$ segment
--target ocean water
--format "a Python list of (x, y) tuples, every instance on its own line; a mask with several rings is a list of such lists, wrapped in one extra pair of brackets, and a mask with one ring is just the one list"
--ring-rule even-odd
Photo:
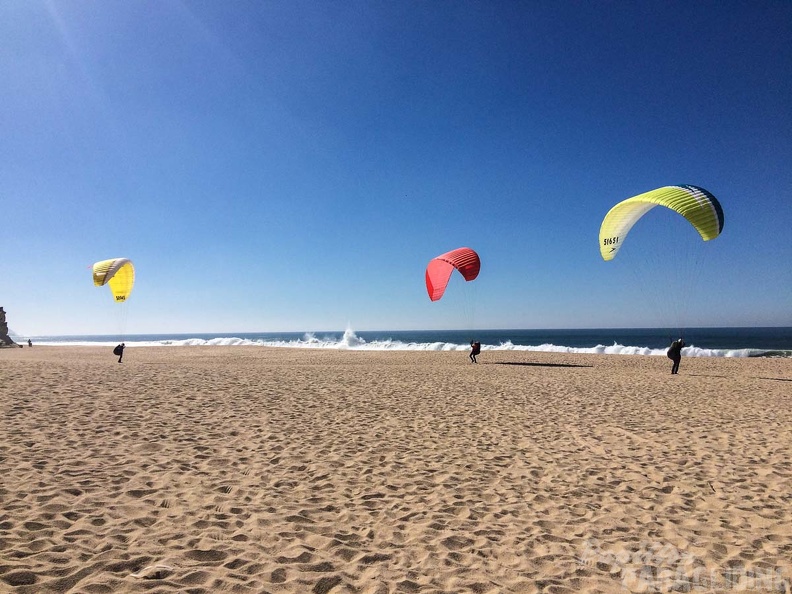
[[(622, 355), (664, 355), (670, 343), (677, 337), (677, 330), (652, 329), (506, 330), (358, 331), (349, 328), (344, 331), (332, 332), (150, 334), (141, 335), (47, 336), (32, 337), (34, 344), (57, 346), (113, 346), (123, 340), (128, 347), (163, 346), (234, 346), (238, 345), (318, 349), (443, 351), (468, 351), (470, 340), (475, 339), (482, 343), (482, 350), (537, 351), (571, 353), (592, 353)], [(685, 331), (684, 338), (688, 346), (683, 351), (683, 355), (689, 357), (792, 357), (792, 327), (763, 327), (759, 328), (692, 328)], [(18, 337), (19, 344), (24, 344), (28, 337)]]

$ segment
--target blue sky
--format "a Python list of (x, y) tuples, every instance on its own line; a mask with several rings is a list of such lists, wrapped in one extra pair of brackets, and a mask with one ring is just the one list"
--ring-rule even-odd
[[(680, 183), (702, 185), (721, 200), (727, 222), (720, 238), (687, 249), (706, 248), (705, 265), (686, 281), (688, 325), (792, 325), (792, 2), (279, 2), (3, 0), (0, 4), (0, 299), (13, 330), (26, 335), (113, 333), (120, 313), (105, 289), (93, 287), (89, 267), (94, 261), (122, 255), (135, 261), (138, 281), (123, 314), (127, 333), (297, 331), (345, 329), (524, 328), (651, 326), (664, 322), (650, 303), (673, 288), (664, 245), (643, 244), (654, 228), (636, 226), (618, 259), (605, 264), (598, 254), (598, 227), (607, 210), (620, 200), (661, 186)], [(459, 295), (472, 289), (454, 277), (444, 300), (429, 302), (422, 277), (429, 258), (462, 245), (478, 250), (483, 270), (475, 283), (475, 320), (464, 319)], [(656, 262), (626, 256), (630, 247), (636, 256), (659, 252)], [(690, 233), (680, 217), (671, 234)]]

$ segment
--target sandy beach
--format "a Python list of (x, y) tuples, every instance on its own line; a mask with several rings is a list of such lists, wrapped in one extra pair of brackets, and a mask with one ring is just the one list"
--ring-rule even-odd
[(792, 583), (792, 359), (683, 359), (679, 376), (670, 375), (670, 361), (660, 357), (484, 352), (473, 366), (463, 352), (359, 352), (249, 347), (128, 348), (120, 365), (109, 348), (37, 347), (0, 350), (0, 591), (18, 594), (57, 592), (98, 594), (121, 592), (355, 593), (706, 592), (791, 592)]

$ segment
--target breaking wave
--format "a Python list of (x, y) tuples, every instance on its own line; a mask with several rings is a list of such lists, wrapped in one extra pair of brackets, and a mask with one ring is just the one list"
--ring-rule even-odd
[[(465, 351), (470, 348), (469, 344), (452, 341), (417, 341), (386, 338), (365, 339), (348, 328), (342, 335), (330, 333), (306, 333), (299, 335), (264, 337), (225, 336), (203, 337), (163, 337), (131, 336), (125, 340), (126, 347), (171, 347), (254, 346), (278, 348), (321, 349), (372, 351)], [(482, 342), (482, 351), (518, 351), (590, 354), (666, 356), (666, 349), (626, 345), (615, 342), (609, 345), (601, 344), (592, 347), (570, 346), (549, 342), (536, 345), (514, 344), (511, 340), (487, 342)], [(702, 348), (691, 344), (683, 349), (682, 354), (686, 357), (792, 357), (792, 351), (782, 350)], [(118, 342), (105, 337), (53, 337), (49, 340), (43, 337), (35, 344), (57, 346), (113, 346)]]

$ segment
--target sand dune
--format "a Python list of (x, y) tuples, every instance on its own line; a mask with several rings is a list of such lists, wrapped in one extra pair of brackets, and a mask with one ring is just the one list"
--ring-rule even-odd
[(107, 348), (39, 347), (0, 351), (0, 593), (78, 592), (401, 593), (645, 592), (706, 591), (791, 592), (792, 575), (792, 359), (684, 359), (678, 376), (669, 374), (670, 362), (656, 357), (487, 352), (472, 366), (464, 353), (385, 353), (225, 347), (129, 348), (120, 366)]

